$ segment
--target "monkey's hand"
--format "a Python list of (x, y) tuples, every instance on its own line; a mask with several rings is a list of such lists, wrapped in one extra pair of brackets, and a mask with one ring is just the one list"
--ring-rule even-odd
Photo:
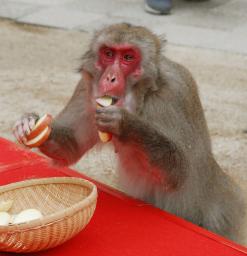
[(13, 132), (15, 136), (20, 144), (23, 144), (28, 147), (38, 147), (46, 141), (50, 134), (51, 130), (50, 125), (52, 118), (51, 116), (46, 114), (41, 119), (37, 114), (33, 113), (29, 113), (22, 116), (21, 119), (16, 122), (13, 128)]
[(128, 113), (127, 111), (117, 106), (113, 105), (112, 106), (101, 108), (96, 110), (96, 114), (95, 116), (96, 120), (96, 124), (99, 131), (104, 132), (110, 133), (117, 136), (121, 136), (123, 132), (123, 125), (125, 118)]

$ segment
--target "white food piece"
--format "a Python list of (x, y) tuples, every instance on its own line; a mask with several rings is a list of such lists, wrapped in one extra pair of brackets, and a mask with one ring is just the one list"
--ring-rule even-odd
[(9, 200), (5, 201), (1, 201), (0, 204), (0, 212), (5, 212), (9, 211), (13, 204), (13, 200)]
[(0, 226), (5, 226), (9, 225), (11, 219), (11, 215), (6, 212), (0, 212)]
[(35, 209), (28, 209), (21, 211), (15, 218), (14, 217), (13, 224), (18, 224), (28, 222), (32, 220), (38, 219), (43, 217), (42, 213), (39, 210)]
[(96, 101), (100, 106), (105, 107), (112, 105), (113, 101), (112, 97), (108, 96), (103, 96), (103, 97), (96, 99)]
[(13, 214), (9, 216), (11, 217), (9, 223), (9, 224), (13, 224), (15, 219), (17, 215), (18, 214)]

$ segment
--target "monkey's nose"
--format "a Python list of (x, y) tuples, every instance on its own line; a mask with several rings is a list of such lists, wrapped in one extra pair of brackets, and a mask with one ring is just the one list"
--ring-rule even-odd
[(116, 81), (116, 77), (113, 75), (108, 75), (106, 79), (107, 79), (107, 82), (114, 83)]

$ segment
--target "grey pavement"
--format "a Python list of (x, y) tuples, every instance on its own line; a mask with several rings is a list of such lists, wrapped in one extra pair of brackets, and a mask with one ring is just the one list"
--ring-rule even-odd
[(226, 51), (236, 53), (247, 55), (247, 0), (212, 0), (200, 2), (195, 2), (183, 0), (177, 0), (172, 3), (174, 4), (171, 15), (162, 16), (149, 14), (144, 11), (144, 0), (0, 0), (0, 17), (9, 18), (19, 22), (27, 23), (64, 29), (72, 29), (86, 31), (90, 33), (105, 25), (120, 22), (128, 22), (140, 25), (144, 25), (151, 29), (159, 35), (164, 35), (170, 43), (181, 45)]

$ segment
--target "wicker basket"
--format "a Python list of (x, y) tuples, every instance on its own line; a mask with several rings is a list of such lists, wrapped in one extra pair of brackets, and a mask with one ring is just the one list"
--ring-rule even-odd
[(74, 236), (84, 228), (90, 220), (95, 210), (97, 197), (97, 188), (92, 183), (80, 178), (57, 177), (55, 178), (49, 178), (29, 180), (11, 184), (0, 187), (0, 201), (4, 201), (10, 199), (15, 200), (9, 213), (16, 214), (25, 209), (30, 208), (36, 208), (43, 214), (43, 218), (35, 220), (22, 224), (5, 226), (0, 226), (0, 251), (17, 252), (33, 252), (43, 250), (57, 246), (61, 244)]

